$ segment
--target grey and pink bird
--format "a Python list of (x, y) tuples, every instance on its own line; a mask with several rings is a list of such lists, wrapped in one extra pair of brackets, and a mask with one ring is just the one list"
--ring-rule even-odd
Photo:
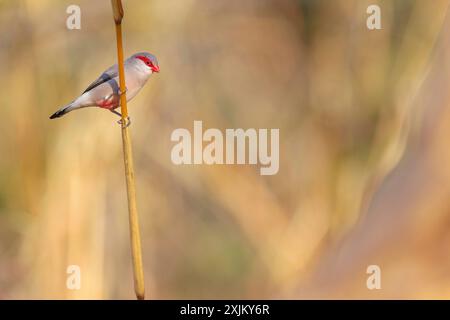
[[(106, 109), (120, 116), (120, 113), (114, 110), (120, 105), (120, 94), (118, 68), (117, 63), (109, 68), (104, 72), (92, 83), (88, 87), (81, 95), (72, 102), (60, 109), (50, 116), (50, 119), (58, 118), (74, 110), (87, 107), (98, 107)], [(133, 55), (124, 61), (124, 66), (126, 86), (126, 97), (128, 101), (135, 97), (136, 95), (145, 84), (151, 75), (155, 72), (159, 72), (159, 67), (158, 62), (155, 56), (146, 52), (141, 52)]]

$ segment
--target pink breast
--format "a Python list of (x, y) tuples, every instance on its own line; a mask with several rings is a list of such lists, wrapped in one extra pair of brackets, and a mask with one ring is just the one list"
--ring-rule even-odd
[(109, 109), (113, 109), (117, 107), (118, 105), (118, 99), (115, 98), (115, 97), (111, 97), (113, 98), (107, 99), (98, 100), (96, 103), (97, 106), (101, 108)]

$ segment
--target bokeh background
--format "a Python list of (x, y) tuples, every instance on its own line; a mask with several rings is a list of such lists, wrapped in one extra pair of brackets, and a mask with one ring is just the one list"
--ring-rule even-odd
[[(450, 154), (447, 142), (450, 135), (449, 92), (450, 76), (450, 24), (446, 18), (449, 1), (403, 0), (240, 0), (130, 1), (124, 1), (125, 17), (123, 23), (125, 56), (141, 51), (153, 52), (159, 59), (161, 70), (129, 105), (146, 279), (147, 299), (175, 298), (450, 298)], [(0, 0), (0, 8), (0, 276), (0, 299), (134, 299), (128, 227), (128, 218), (120, 130), (114, 114), (90, 107), (51, 121), (47, 117), (76, 96), (107, 67), (116, 62), (115, 34), (110, 1)], [(205, 128), (280, 128), (280, 170), (276, 176), (259, 176), (259, 166), (222, 165), (176, 166), (170, 160), (172, 130), (179, 128), (192, 128), (194, 120), (202, 120)], [(366, 268), (373, 263), (382, 267), (382, 290), (366, 289)], [(383, 30), (368, 31), (366, 9), (371, 4), (381, 5)], [(81, 7), (81, 30), (66, 29), (67, 7), (74, 3)], [(81, 267), (81, 290), (66, 289), (67, 267), (73, 264)]]

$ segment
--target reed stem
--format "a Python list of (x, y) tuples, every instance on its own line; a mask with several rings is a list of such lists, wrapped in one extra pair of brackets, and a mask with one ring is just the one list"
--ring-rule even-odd
[(128, 115), (126, 96), (126, 90), (124, 69), (122, 35), (121, 24), (123, 16), (123, 8), (120, 0), (111, 0), (115, 23), (117, 46), (117, 50), (119, 77), (119, 85), (121, 94), (120, 98), (120, 102), (122, 118), (122, 136), (125, 171), (127, 192), (129, 216), (130, 235), (133, 267), (134, 286), (137, 299), (142, 300), (145, 296), (144, 274), (143, 270), (142, 255), (140, 236), (139, 224), (136, 201), (135, 177), (134, 172), (132, 154), (131, 140), (128, 127), (125, 125), (127, 121)]

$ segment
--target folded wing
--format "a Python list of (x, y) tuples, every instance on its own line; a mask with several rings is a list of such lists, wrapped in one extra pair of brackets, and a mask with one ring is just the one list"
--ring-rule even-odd
[(83, 91), (83, 94), (104, 83), (118, 76), (118, 71), (117, 64), (115, 64), (108, 69), (102, 74)]

